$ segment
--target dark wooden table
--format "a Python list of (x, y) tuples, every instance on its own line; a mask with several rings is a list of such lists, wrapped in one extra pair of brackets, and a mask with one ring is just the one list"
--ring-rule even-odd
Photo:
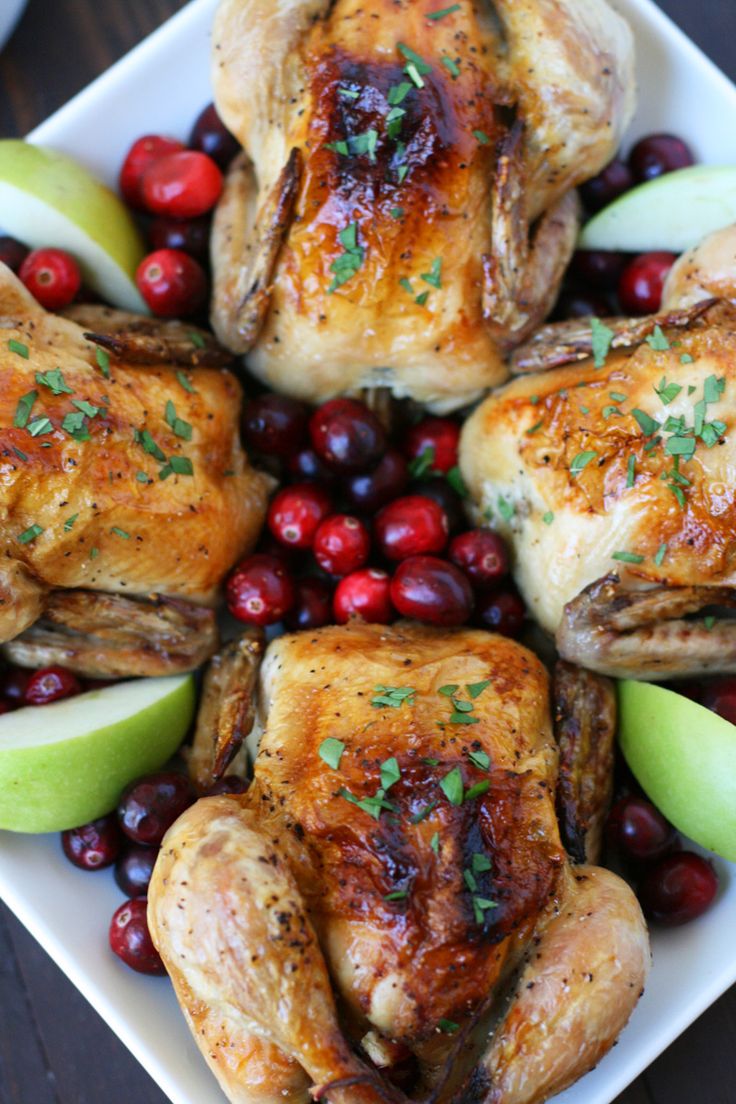
[[(0, 1104), (165, 1104), (165, 1097), (86, 1002), (15, 919), (0, 904)], [(27, 132), (183, 5), (180, 0), (32, 0), (13, 40), (0, 59), (0, 134), (4, 137)], [(736, 1104), (736, 988), (719, 1001), (619, 1098), (617, 1104)], [(736, 4), (731, 0), (660, 0), (661, 5), (727, 73), (736, 78)]]

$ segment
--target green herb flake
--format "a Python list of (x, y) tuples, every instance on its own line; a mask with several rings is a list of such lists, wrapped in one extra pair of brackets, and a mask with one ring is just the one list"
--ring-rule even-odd
[(499, 514), (504, 521), (510, 522), (514, 516), (515, 510), (513, 504), (508, 502), (503, 496), (499, 496), (497, 502), (497, 509)]
[(97, 416), (101, 412), (101, 408), (94, 405), (84, 400), (73, 399), (72, 404), (84, 415), (85, 415), (91, 419)]
[(450, 803), (454, 806), (460, 806), (463, 802), (464, 791), (462, 775), (459, 767), (457, 765), (446, 775), (439, 782), (440, 788), (447, 798)]
[(477, 141), (482, 145), (488, 145), (491, 141), (489, 137), (484, 131), (479, 129), (473, 130), (473, 134)]
[(409, 63), (413, 65), (420, 74), (425, 75), (432, 71), (432, 67), (418, 54), (405, 43), (400, 42), (396, 45), (399, 51)]
[(111, 528), (111, 532), (116, 535), (126, 540), (130, 540), (130, 535), (127, 531), (115, 526)]
[(726, 382), (725, 377), (718, 378), (714, 375), (707, 377), (704, 383), (704, 401), (707, 403), (715, 403), (720, 400), (725, 389)]
[(374, 696), (371, 700), (371, 706), (378, 708), (386, 707), (397, 708), (401, 708), (404, 703), (410, 706), (414, 704), (414, 698), (417, 691), (411, 687), (395, 687), (379, 685), (374, 687)]
[[(529, 436), (536, 434), (544, 425), (544, 421), (545, 420), (541, 419), (531, 427), (525, 431), (525, 434)], [(587, 410), (584, 411), (587, 413)]]
[(354, 100), (360, 98), (360, 92), (356, 90), (345, 88), (338, 88), (338, 94), (345, 98)]
[(21, 450), (15, 446), (13, 446), (12, 450), (17, 457), (22, 461), (25, 462), (28, 460), (28, 456)]
[(482, 780), (475, 784), (466, 791), (464, 797), (465, 802), (470, 801), (478, 797), (487, 792), (490, 788), (490, 780)]
[(14, 339), (8, 339), (7, 346), (9, 351), (25, 359), (29, 359), (29, 349), (27, 345)]
[(635, 455), (631, 454), (628, 459), (627, 466), (627, 473), (626, 488), (632, 488), (635, 484), (635, 475), (636, 459)]
[(707, 631), (711, 631), (715, 625), (716, 621), (716, 617), (712, 615), (709, 615), (704, 618), (704, 624)]
[(662, 543), (659, 548), (654, 558), (654, 562), (657, 566), (661, 566), (665, 558), (668, 549), (667, 543)]
[(618, 392), (609, 392), (609, 397), (615, 402), (620, 403), (626, 401), (628, 397), (626, 394)]
[(670, 343), (659, 324), (657, 324), (651, 334), (646, 337), (646, 342), (654, 351), (665, 351), (670, 349)]
[(602, 321), (597, 318), (591, 318), (591, 332), (592, 350), (595, 368), (600, 368), (605, 365), (605, 361), (612, 344), (615, 335), (613, 330), (606, 326)]
[(430, 846), (432, 850), (435, 854), (439, 854), (440, 839), (439, 832), (435, 832), (430, 841)]
[(487, 679), (480, 682), (471, 684), (466, 684), (465, 689), (471, 699), (476, 700), (491, 684), (492, 679)]
[(425, 306), (428, 300), (430, 294), (427, 290), (415, 296), (415, 303), (421, 306)]
[(63, 527), (64, 532), (68, 532), (72, 529), (78, 518), (80, 514), (76, 513), (65, 520)]
[(462, 498), (467, 498), (469, 493), (467, 488), (464, 482), (460, 468), (456, 465), (446, 473), (446, 480), (457, 494)]
[(468, 757), (473, 764), (480, 769), (489, 771), (491, 762), (490, 758), (484, 751), (474, 750), (468, 753)]
[(402, 775), (396, 757), (391, 757), (380, 765), (380, 779), (382, 788), (386, 791), (398, 781)]
[(478, 888), (477, 881), (472, 871), (466, 868), (463, 872), (463, 878), (468, 889), (472, 892), (476, 892)]
[(400, 84), (392, 86), (389, 90), (387, 98), (390, 106), (397, 106), (401, 104), (412, 89), (413, 86), (411, 82), (401, 82)]
[(459, 688), (459, 684), (446, 684), (438, 689), (438, 694), (448, 697), (452, 697), (457, 692)]
[(448, 1019), (442, 1018), (438, 1021), (438, 1027), (441, 1032), (449, 1034), (454, 1034), (460, 1029), (460, 1025)]
[(483, 924), (485, 919), (484, 913), (489, 910), (494, 909), (498, 907), (497, 903), (488, 899), (476, 896), (473, 900), (475, 919), (478, 924)]
[(145, 429), (141, 431), (137, 430), (134, 431), (134, 439), (136, 443), (140, 444), (146, 453), (153, 456), (158, 462), (164, 462), (166, 459), (165, 455), (153, 438), (148, 430)]
[(403, 219), (405, 212), (404, 208), (396, 206), (392, 208), (390, 213), (392, 218), (398, 220)]
[(196, 390), (187, 376), (183, 371), (179, 370), (176, 373), (177, 380), (183, 389), (190, 394), (197, 394)]
[(660, 428), (659, 423), (647, 413), (637, 408), (631, 412), (645, 436), (649, 437), (656, 433)]
[(696, 443), (694, 437), (673, 435), (666, 440), (665, 445), (665, 452), (673, 456), (680, 456), (687, 460), (693, 457), (696, 447)]
[(333, 770), (338, 770), (340, 765), (341, 758), (345, 750), (345, 744), (338, 739), (331, 737), (326, 737), (319, 746), (318, 753), (321, 759)]
[(670, 404), (679, 394), (682, 390), (681, 386), (673, 382), (667, 383), (666, 379), (664, 376), (659, 384), (655, 387), (655, 391), (664, 405)]
[(420, 454), (412, 459), (409, 464), (409, 472), (413, 479), (417, 479), (422, 478), (433, 469), (435, 461), (436, 451), (434, 446), (427, 445)]
[(38, 392), (34, 390), (25, 394), (19, 399), (17, 404), (13, 422), (14, 427), (19, 428), (25, 428), (27, 424), (34, 404), (38, 397)]
[(623, 416), (623, 412), (615, 405), (606, 405), (602, 410), (602, 415), (605, 420), (612, 416)]
[(549, 526), (553, 523), (555, 514), (551, 511), (547, 511), (546, 513), (542, 515), (542, 519), (541, 519), (544, 524)]
[(617, 551), (612, 554), (611, 558), (614, 560), (631, 564), (639, 564), (643, 562), (645, 558), (643, 555), (633, 553), (626, 551)]
[(455, 12), (461, 9), (461, 6), (458, 2), (448, 7), (427, 14), (427, 19), (435, 21), (438, 21)]
[(93, 546), (90, 551), (90, 560), (96, 559), (99, 555), (99, 549)]
[(172, 456), (168, 461), (166, 465), (159, 470), (159, 479), (164, 480), (171, 474), (188, 475), (193, 476), (193, 466), (192, 462), (188, 457), (178, 456)]
[(492, 864), (490, 859), (485, 854), (479, 853), (473, 853), (471, 863), (472, 871), (477, 874), (492, 870)]
[(440, 760), (436, 758), (429, 757), (423, 758), (422, 762), (431, 767), (435, 767), (439, 765)]
[(36, 383), (42, 386), (49, 388), (55, 396), (65, 393), (70, 394), (74, 393), (73, 388), (69, 387), (64, 378), (61, 369), (57, 368), (46, 372), (36, 372), (35, 377)]
[(27, 429), (31, 436), (35, 437), (47, 434), (53, 432), (53, 426), (49, 418), (41, 416), (36, 418), (28, 424)]
[(437, 800), (429, 803), (411, 817), (410, 824), (417, 824), (425, 820), (438, 805)]
[(444, 54), (441, 58), (441, 64), (447, 68), (453, 79), (457, 79), (460, 74), (460, 68), (456, 61)]
[(374, 819), (378, 821), (383, 810), (397, 812), (396, 806), (385, 799), (384, 791), (379, 789), (375, 795), (360, 799), (344, 788), (342, 788), (338, 791), (338, 795), (360, 808)]
[(689, 353), (684, 353), (679, 356), (680, 363), (684, 365), (694, 363), (694, 359)]
[(403, 290), (407, 292), (409, 295), (414, 296), (414, 290), (411, 283), (410, 279), (404, 277), (399, 280), (399, 283)]
[(589, 450), (578, 453), (573, 459), (570, 466), (570, 474), (575, 477), (581, 472), (593, 461), (597, 458), (598, 454), (595, 450)]
[(385, 895), (384, 896), (384, 900), (388, 902), (400, 901), (406, 899), (408, 896), (408, 890), (397, 890)]
[(442, 286), (441, 276), (442, 262), (442, 258), (435, 258), (430, 273), (421, 273), (421, 279), (436, 289), (440, 289)]
[(196, 331), (192, 331), (188, 333), (188, 337), (192, 345), (199, 349), (204, 349), (206, 346), (206, 342), (204, 336)]
[(325, 148), (333, 152), (339, 153), (344, 156), (350, 156), (350, 149), (346, 140), (336, 140), (336, 141), (325, 143)]
[(110, 379), (110, 358), (108, 353), (101, 346), (97, 345), (95, 347), (95, 356), (97, 365), (105, 378)]
[(136, 472), (136, 479), (139, 483), (146, 484), (149, 482), (149, 477), (147, 473), (140, 470)]
[(17, 539), (20, 544), (27, 544), (32, 542), (45, 531), (39, 524), (34, 524), (18, 535)]
[(362, 265), (365, 257), (365, 249), (357, 243), (357, 223), (351, 223), (338, 234), (338, 239), (345, 252), (334, 260), (330, 266), (330, 270), (333, 274), (333, 280), (328, 289), (328, 294), (332, 293), (347, 282), (355, 275)]

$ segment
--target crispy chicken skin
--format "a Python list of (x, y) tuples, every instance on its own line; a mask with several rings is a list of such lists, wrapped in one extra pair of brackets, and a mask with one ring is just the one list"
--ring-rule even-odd
[[(251, 789), (244, 796), (202, 799), (175, 824), (164, 841), (149, 892), (149, 924), (198, 1043), (229, 1099), (241, 1103), (326, 1096), (335, 1104), (366, 1104), (406, 1099), (393, 1079), (414, 1055), (414, 1092), (435, 1091), (437, 1102), (535, 1104), (574, 1081), (611, 1046), (639, 997), (648, 966), (648, 939), (634, 893), (617, 877), (593, 866), (572, 867), (561, 844), (555, 812), (557, 750), (552, 736), (547, 675), (536, 657), (510, 640), (473, 630), (443, 631), (402, 623), (391, 628), (356, 624), (278, 638), (267, 650), (260, 686), (262, 736)], [(328, 737), (345, 745), (338, 762), (328, 764), (319, 752)], [(475, 724), (459, 724), (449, 689), (471, 709)], [(399, 706), (375, 701), (392, 688), (412, 688)], [(439, 785), (453, 770), (459, 774), (465, 799), (443, 788)], [(365, 1052), (386, 1068), (383, 1082)]]
[[(50, 591), (82, 590), (91, 611), (97, 592), (117, 593), (121, 600), (154, 595), (212, 605), (224, 573), (255, 541), (265, 513), (267, 482), (251, 469), (239, 443), (240, 384), (227, 370), (190, 367), (182, 371), (166, 360), (167, 341), (139, 367), (110, 354), (108, 376), (97, 362), (96, 348), (77, 322), (45, 312), (6, 268), (0, 264), (0, 451), (3, 560), (0, 569), (0, 641), (9, 641), (40, 618)], [(193, 475), (171, 471), (170, 458), (191, 467)], [(212, 626), (207, 627), (211, 641), (217, 640)], [(85, 629), (94, 632), (94, 617)]]
[[(212, 248), (215, 281), (212, 320), (217, 335), (234, 351), (247, 353), (250, 370), (280, 390), (314, 401), (361, 387), (384, 386), (439, 408), (458, 407), (505, 378), (504, 353), (527, 335), (549, 310), (574, 244), (578, 220), (574, 188), (610, 160), (633, 110), (633, 45), (628, 25), (602, 0), (480, 0), (434, 20), (435, 0), (221, 0), (214, 29), (213, 80), (218, 111), (246, 149), (231, 170), (215, 220)], [(350, 278), (336, 288), (332, 277), (352, 248), (355, 262)], [(418, 54), (420, 70), (404, 70)]]

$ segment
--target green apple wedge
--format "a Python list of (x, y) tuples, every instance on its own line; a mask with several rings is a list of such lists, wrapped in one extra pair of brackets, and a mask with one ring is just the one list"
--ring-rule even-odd
[(664, 251), (680, 253), (695, 246), (708, 234), (736, 222), (736, 167), (699, 165), (671, 172), (634, 188), (596, 214), (583, 228), (578, 244), (581, 249), (631, 252)]
[(619, 739), (626, 761), (647, 795), (676, 828), (704, 847), (731, 861), (736, 861), (736, 726), (695, 702), (677, 693), (645, 682), (621, 681), (618, 687), (620, 718)]
[(86, 284), (114, 306), (139, 313), (149, 313), (135, 283), (135, 272), (146, 251), (143, 239), (130, 213), (120, 199), (81, 165), (66, 155), (16, 139), (0, 140), (0, 230), (17, 238), (33, 248), (45, 246), (65, 249), (78, 260)]
[(38, 833), (72, 828), (108, 813), (116, 804), (121, 791), (132, 779), (162, 766), (178, 748), (192, 721), (195, 707), (195, 689), (192, 675), (163, 678), (151, 678), (117, 684), (44, 706), (25, 708), (0, 716), (0, 829)]

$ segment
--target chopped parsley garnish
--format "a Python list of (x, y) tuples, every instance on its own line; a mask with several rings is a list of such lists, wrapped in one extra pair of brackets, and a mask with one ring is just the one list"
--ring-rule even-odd
[(206, 345), (206, 342), (202, 334), (195, 331), (193, 331), (188, 334), (189, 339), (194, 346), (199, 349), (204, 349)]
[(409, 472), (413, 479), (417, 479), (421, 478), (434, 468), (436, 453), (434, 446), (429, 445), (424, 448), (420, 454), (412, 459), (409, 464)]
[(436, 258), (433, 262), (430, 273), (421, 273), (421, 279), (435, 288), (438, 289), (442, 287), (441, 276), (442, 262), (441, 258)]
[(149, 477), (147, 473), (140, 470), (136, 472), (136, 479), (139, 483), (143, 483), (147, 484), (149, 481)]
[(452, 805), (459, 806), (463, 804), (464, 789), (462, 775), (459, 767), (456, 766), (446, 775), (439, 782), (440, 788)]
[(459, 688), (459, 684), (446, 684), (438, 689), (438, 693), (443, 696), (452, 697), (456, 693)]
[(542, 522), (546, 525), (551, 525), (554, 520), (554, 513), (551, 511), (547, 511), (542, 517)]
[(473, 901), (475, 919), (478, 924), (483, 924), (485, 919), (484, 913), (488, 910), (498, 908), (497, 903), (485, 898), (474, 896)]
[(39, 524), (34, 524), (18, 535), (17, 539), (19, 543), (24, 544), (30, 543), (43, 533), (44, 529)]
[(402, 219), (405, 213), (404, 208), (396, 206), (392, 208), (390, 213), (392, 218), (397, 219)]
[(623, 412), (615, 405), (606, 405), (602, 410), (602, 415), (605, 420), (612, 416), (623, 416)]
[(642, 555), (625, 551), (617, 551), (612, 553), (611, 559), (632, 564), (639, 564), (644, 561), (645, 557)]
[(463, 479), (459, 466), (456, 465), (446, 473), (446, 477), (447, 481), (453, 489), (462, 498), (467, 498), (469, 493)]
[(472, 871), (466, 868), (463, 872), (463, 877), (467, 887), (472, 892), (477, 892), (478, 887), (477, 881)]
[(592, 350), (595, 368), (600, 368), (604, 366), (606, 358), (610, 349), (615, 335), (613, 330), (608, 327), (597, 318), (591, 318), (591, 330)]
[(508, 502), (503, 495), (499, 495), (497, 502), (497, 510), (502, 519), (509, 523), (514, 516), (515, 510), (513, 504)]
[(448, 7), (434, 12), (432, 12), (427, 14), (427, 19), (437, 21), (442, 19), (448, 15), (453, 13), (461, 9), (461, 6), (458, 2)]
[(472, 856), (471, 864), (473, 872), (477, 874), (489, 871), (492, 869), (492, 864), (490, 859), (485, 854), (476, 852)]
[(102, 408), (96, 406), (84, 400), (73, 399), (72, 404), (84, 415), (92, 419), (100, 413)]
[(399, 280), (399, 283), (403, 290), (407, 292), (410, 295), (414, 296), (414, 289), (411, 284), (411, 282), (408, 278), (404, 277)]
[(432, 72), (432, 67), (428, 64), (413, 50), (405, 44), (400, 42), (396, 45), (399, 51), (408, 62), (404, 70), (415, 85), (420, 88), (424, 87), (424, 82), (422, 76)]
[(388, 902), (397, 901), (402, 900), (408, 897), (408, 890), (397, 890), (385, 895), (384, 896), (384, 900)]
[(374, 696), (371, 700), (371, 706), (378, 708), (384, 707), (399, 708), (406, 702), (410, 706), (414, 704), (414, 698), (417, 691), (411, 687), (394, 687), (379, 685), (374, 688)]
[(667, 383), (666, 377), (663, 377), (659, 384), (655, 387), (655, 391), (664, 405), (670, 404), (682, 390), (681, 386), (673, 382)]
[(153, 438), (148, 430), (145, 429), (141, 431), (135, 429), (134, 436), (134, 440), (143, 447), (144, 451), (152, 456), (158, 461), (163, 463), (166, 459), (165, 455)]
[(28, 460), (28, 456), (21, 450), (14, 445), (12, 450), (19, 459), (24, 462)]
[(402, 120), (406, 113), (403, 108), (397, 106), (392, 107), (386, 118), (386, 129), (388, 137), (391, 139), (397, 138), (401, 130)]
[(389, 90), (387, 98), (390, 106), (397, 106), (401, 104), (413, 87), (410, 82), (401, 82), (400, 84), (392, 86)]
[(438, 801), (433, 801), (424, 806), (424, 807), (411, 817), (411, 823), (416, 824), (420, 823), (427, 818), (436, 807), (437, 807)]
[(345, 788), (341, 788), (338, 792), (340, 796), (359, 807), (374, 819), (378, 821), (383, 810), (388, 810), (393, 812), (397, 811), (396, 806), (385, 799), (385, 795), (383, 790), (379, 789), (375, 795), (360, 799), (358, 798)]
[(63, 527), (64, 532), (69, 532), (73, 527), (80, 514), (76, 513), (65, 520)]
[(626, 394), (618, 392), (609, 392), (609, 396), (614, 402), (618, 403), (627, 401), (628, 396)]
[(714, 375), (707, 377), (704, 383), (704, 401), (707, 403), (714, 403), (719, 401), (725, 389), (725, 377), (718, 378)]
[(176, 436), (188, 441), (192, 436), (192, 428), (191, 424), (179, 418), (176, 413), (175, 407), (172, 401), (168, 400), (165, 407), (165, 420)]
[(704, 618), (704, 624), (707, 631), (711, 631), (715, 625), (716, 621), (716, 617), (712, 615), (709, 615)]
[(653, 331), (646, 339), (646, 343), (655, 351), (664, 351), (670, 349), (670, 344), (660, 325), (656, 324)]
[(14, 339), (8, 339), (7, 346), (9, 350), (17, 355), (22, 357), (25, 359), (29, 359), (29, 349), (27, 345)]
[(396, 757), (392, 757), (381, 764), (380, 771), (380, 777), (381, 785), (384, 791), (389, 790), (395, 783), (399, 781), (401, 773)]
[(159, 480), (165, 480), (171, 474), (188, 475), (193, 476), (193, 466), (192, 462), (188, 457), (178, 456), (172, 456), (164, 466), (159, 470)]
[(441, 1032), (451, 1034), (456, 1033), (459, 1029), (460, 1025), (448, 1019), (442, 1018), (438, 1021), (438, 1027)]
[(25, 394), (19, 399), (17, 404), (13, 422), (14, 427), (19, 428), (25, 428), (27, 424), (34, 404), (38, 396), (38, 392), (34, 390)]
[(333, 737), (329, 737), (322, 741), (318, 751), (320, 757), (332, 770), (338, 770), (340, 765), (341, 758), (345, 750), (345, 744), (341, 741)]
[(65, 393), (70, 394), (74, 393), (73, 388), (69, 387), (64, 378), (61, 369), (57, 368), (44, 373), (40, 372), (36, 372), (35, 377), (36, 383), (50, 389), (55, 396)]
[(469, 801), (487, 792), (490, 788), (490, 780), (483, 780), (471, 786), (465, 793), (464, 798), (465, 801)]
[(662, 543), (659, 548), (654, 558), (654, 562), (657, 566), (661, 566), (663, 562), (667, 552), (667, 543)]
[(635, 483), (635, 475), (636, 457), (632, 454), (628, 457), (627, 468), (627, 474), (626, 487), (629, 488), (633, 487)]
[(335, 275), (327, 293), (332, 293), (347, 282), (355, 275), (362, 265), (365, 257), (365, 249), (357, 243), (357, 223), (351, 223), (338, 234), (339, 243), (344, 247), (345, 252), (334, 260), (330, 266), (330, 271)]
[(482, 145), (488, 145), (490, 142), (490, 138), (483, 130), (477, 129), (472, 132), (477, 141)]
[(197, 393), (196, 390), (187, 376), (183, 371), (179, 370), (176, 373), (177, 380), (184, 390), (189, 393), (193, 394)]
[(470, 698), (474, 700), (480, 696), (487, 688), (491, 683), (491, 679), (487, 679), (480, 682), (472, 684), (466, 684), (465, 688)]
[(62, 422), (62, 429), (70, 436), (74, 439), (80, 441), (85, 441), (90, 439), (89, 433), (85, 425), (85, 415), (82, 411), (66, 413)]
[[(545, 420), (541, 419), (531, 427), (525, 431), (526, 435), (530, 436), (535, 434), (542, 428)], [(587, 413), (587, 407), (583, 412)]]
[(439, 833), (435, 832), (430, 842), (430, 846), (432, 850), (435, 854), (439, 853), (440, 840)]
[(680, 363), (684, 365), (693, 363), (694, 361), (693, 357), (689, 353), (684, 353), (680, 355)]
[(457, 79), (460, 74), (460, 68), (456, 61), (444, 54), (441, 58), (441, 62), (449, 71), (453, 79)]
[(473, 750), (468, 753), (468, 757), (472, 763), (480, 769), (487, 770), (490, 768), (490, 757), (484, 751)]
[(92, 547), (90, 551), (90, 560), (93, 560), (97, 558), (99, 554), (99, 549), (95, 547)]
[(649, 437), (656, 433), (660, 428), (659, 423), (647, 413), (637, 408), (631, 412), (645, 436)]
[(347, 99), (358, 99), (360, 96), (360, 92), (356, 90), (345, 88), (339, 88), (337, 93)]
[(429, 291), (424, 291), (416, 296), (415, 301), (416, 305), (425, 306), (427, 302), (429, 297)]
[(111, 529), (112, 533), (126, 540), (130, 540), (130, 534), (126, 531), (114, 525)]
[(48, 417), (41, 416), (36, 418), (28, 424), (27, 428), (31, 436), (35, 437), (53, 432), (53, 425)]
[(573, 459), (570, 466), (570, 474), (575, 477), (586, 468), (591, 462), (597, 458), (598, 454), (596, 451), (590, 450), (578, 453)]
[(96, 344), (95, 349), (96, 362), (102, 373), (105, 378), (110, 378), (110, 357), (106, 350)]

